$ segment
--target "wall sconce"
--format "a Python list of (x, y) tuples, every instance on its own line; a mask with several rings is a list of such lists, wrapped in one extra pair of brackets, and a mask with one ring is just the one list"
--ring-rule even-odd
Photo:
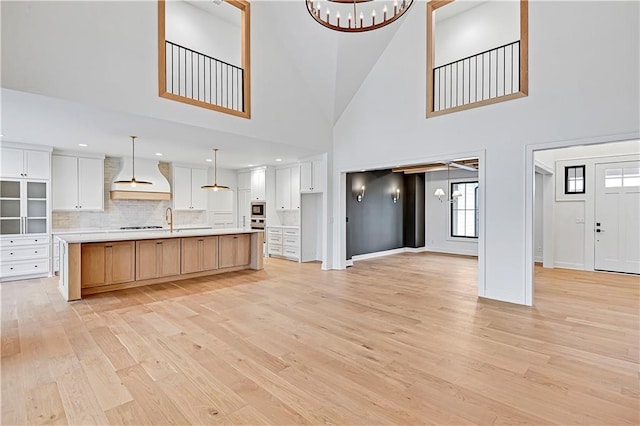
[(400, 197), (400, 189), (398, 188), (397, 187), (395, 191), (392, 195), (392, 197), (393, 203), (397, 203)]
[(445, 195), (445, 193), (443, 189), (441, 188), (437, 188), (434, 194), (434, 196), (438, 198), (440, 202), (443, 202), (443, 198)]
[(358, 203), (362, 202), (363, 199), (365, 194), (365, 187), (364, 184), (361, 188), (361, 192), (360, 192), (356, 195), (356, 199)]

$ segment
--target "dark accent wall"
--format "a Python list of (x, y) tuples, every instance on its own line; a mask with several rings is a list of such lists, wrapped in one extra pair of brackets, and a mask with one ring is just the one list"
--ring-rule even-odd
[[(404, 175), (400, 173), (394, 173), (390, 170), (353, 173), (348, 173), (346, 177), (346, 205), (347, 221), (346, 225), (347, 259), (351, 259), (355, 255), (377, 252), (404, 247), (403, 226), (403, 199), (406, 193), (404, 186)], [(355, 198), (363, 185), (365, 185), (365, 197), (359, 204)], [(392, 197), (397, 187), (401, 190), (401, 198), (394, 204)]]
[(404, 209), (403, 227), (404, 235), (404, 247), (416, 248), (425, 246), (425, 173), (419, 173), (417, 174), (408, 174), (404, 175), (405, 196), (403, 205)]

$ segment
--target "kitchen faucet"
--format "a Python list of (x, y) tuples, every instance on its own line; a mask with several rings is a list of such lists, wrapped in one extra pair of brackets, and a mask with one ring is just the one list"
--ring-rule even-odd
[(165, 211), (165, 219), (168, 225), (170, 225), (170, 231), (172, 234), (173, 230), (173, 213), (171, 207), (168, 207)]

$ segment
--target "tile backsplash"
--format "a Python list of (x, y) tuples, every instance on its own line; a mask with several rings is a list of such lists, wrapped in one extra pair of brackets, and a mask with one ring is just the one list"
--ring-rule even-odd
[[(117, 229), (123, 226), (166, 226), (164, 216), (166, 208), (172, 206), (172, 201), (126, 200), (111, 200), (109, 192), (114, 179), (119, 170), (119, 158), (107, 157), (104, 162), (104, 211), (100, 212), (52, 212), (52, 226), (55, 231), (70, 229), (86, 228)], [(175, 226), (198, 224), (207, 224), (207, 212), (176, 211), (173, 215)], [(169, 163), (159, 162), (159, 170), (171, 183), (171, 168)]]
[(277, 211), (277, 213), (281, 226), (300, 226), (300, 215), (299, 211), (292, 210), (290, 211)]

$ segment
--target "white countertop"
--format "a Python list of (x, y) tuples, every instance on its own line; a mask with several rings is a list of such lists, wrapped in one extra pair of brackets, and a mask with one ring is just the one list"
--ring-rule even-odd
[(272, 226), (268, 225), (267, 228), (274, 228), (291, 229), (298, 229), (301, 227), (299, 226), (288, 226), (282, 225)]
[(150, 239), (160, 239), (209, 236), (236, 234), (248, 234), (262, 232), (262, 230), (237, 228), (219, 229), (213, 229), (180, 229), (176, 230), (172, 233), (164, 230), (156, 230), (138, 231), (134, 233), (125, 231), (95, 232), (86, 233), (60, 234), (55, 234), (58, 238), (68, 243), (110, 242), (115, 241), (145, 240)]
[[(170, 227), (164, 227), (160, 229), (113, 229), (91, 228), (77, 228), (52, 230), (52, 235), (54, 236), (74, 234), (109, 233), (119, 233), (142, 232), (147, 232), (151, 231), (156, 232), (166, 232), (170, 231)], [(213, 229), (211, 226), (204, 224), (202, 225), (184, 225), (176, 226), (174, 230), (205, 230)]]

